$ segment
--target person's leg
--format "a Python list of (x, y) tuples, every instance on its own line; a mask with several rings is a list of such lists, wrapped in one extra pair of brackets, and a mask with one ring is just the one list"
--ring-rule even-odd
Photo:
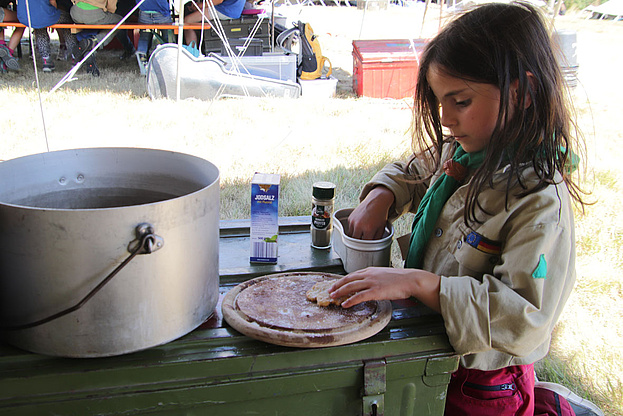
[(8, 46), (12, 51), (16, 49), (19, 45), (19, 43), (23, 35), (25, 28), (23, 27), (18, 27), (16, 28), (15, 28), (9, 40)]
[(51, 50), (50, 39), (47, 28), (40, 28), (33, 31), (35, 39), (36, 46), (43, 63), (42, 68), (44, 72), (52, 72), (55, 68), (54, 62), (51, 58)]
[[(4, 65), (8, 69), (17, 71), (19, 68), (18, 60), (15, 56), (15, 50), (19, 44), (21, 38), (25, 28), (15, 28), (8, 44), (4, 43), (4, 38), (1, 39), (0, 46), (0, 63)], [(16, 22), (18, 21), (16, 12), (5, 8), (0, 8), (0, 21), (7, 22)]]
[[(212, 19), (207, 6), (203, 8), (203, 3), (199, 3), (200, 10), (196, 6), (192, 5), (186, 8), (189, 12), (184, 18), (184, 23), (200, 23), (203, 21), (207, 23), (209, 22), (202, 17), (205, 15), (206, 19)], [(193, 41), (197, 46), (197, 32), (192, 29), (184, 29), (184, 44), (190, 45)]]
[[(164, 15), (160, 13), (152, 13), (151, 16), (151, 23), (154, 24), (172, 24), (172, 20), (170, 15)], [(151, 30), (147, 52), (151, 50), (154, 32), (152, 31)]]
[[(76, 62), (81, 62), (84, 58), (95, 46), (97, 42), (96, 37), (102, 32), (108, 32), (106, 31), (100, 31), (95, 34), (91, 34), (87, 37), (82, 38), (77, 44), (72, 51), (72, 54)], [(102, 10), (84, 10), (75, 5), (70, 8), (70, 15), (73, 20), (78, 23), (93, 24), (98, 24), (91, 21), (100, 19)], [(84, 63), (86, 68), (86, 72), (99, 77), (100, 73), (96, 63), (95, 55), (93, 52)], [(89, 13), (91, 12), (101, 12), (101, 13)]]
[[(131, 38), (134, 34), (133, 35), (133, 30), (123, 30), (119, 30), (114, 35), (119, 41), (122, 45), (124, 52), (121, 57), (121, 59), (126, 59), (135, 55), (136, 50)], [(136, 4), (136, 0), (118, 0), (116, 9), (114, 14), (118, 15), (118, 21), (114, 23), (116, 23), (121, 20), (129, 13)]]
[(445, 411), (445, 415), (480, 416), (534, 416), (534, 372), (533, 365), (521, 365), (503, 368), (498, 370), (486, 371), (465, 368), (461, 366), (452, 376), (448, 388)]
[[(141, 29), (139, 33), (139, 40), (137, 48), (137, 52), (140, 53), (147, 54), (149, 49), (149, 45), (150, 31), (148, 30)], [(151, 24), (152, 22), (150, 18), (151, 13), (147, 13), (141, 10), (139, 11), (138, 22), (141, 24)]]
[[(122, 17), (113, 13), (106, 12), (101, 9), (89, 10), (84, 10), (76, 6), (73, 6), (70, 11), (71, 17), (75, 22), (93, 25), (115, 24), (120, 21)], [(109, 31), (110, 30), (100, 30), (95, 37), (96, 42), (100, 42), (105, 38)], [(100, 46), (102, 47), (106, 46), (112, 39), (112, 35)]]
[[(136, 53), (137, 65), (138, 63), (140, 74), (142, 75), (146, 75), (146, 69), (148, 60), (147, 56), (150, 46), (151, 40), (153, 33), (149, 30), (140, 30), (139, 40)], [(142, 24), (153, 24), (151, 16), (154, 13), (148, 13), (143, 11), (139, 11), (138, 22)]]
[(67, 60), (69, 55), (66, 43), (65, 34), (67, 33), (63, 30), (58, 28), (57, 32), (59, 40), (59, 47), (57, 56), (56, 60), (63, 61)]
[[(184, 29), (184, 44), (188, 45), (192, 43), (192, 42), (197, 43), (197, 35), (195, 30), (191, 29)], [(202, 21), (202, 13), (198, 11), (190, 14), (184, 17), (184, 23), (198, 23)]]
[(124, 52), (120, 59), (125, 59), (134, 55), (136, 50), (128, 34), (130, 32), (127, 30), (119, 30), (115, 33), (115, 37), (119, 40), (122, 45)]
[[(8, 69), (15, 71), (19, 71), (19, 64), (15, 56), (15, 49), (21, 38), (21, 33), (16, 42), (11, 42), (15, 36), (15, 31), (13, 35), (9, 41), (9, 45), (5, 44), (4, 38), (0, 44), (0, 64)], [(12, 10), (0, 8), (1, 17), (3, 22), (17, 22), (17, 14)], [(17, 31), (18, 27), (14, 30)], [(22, 34), (24, 31), (22, 28)]]
[[(59, 35), (59, 39), (62, 37), (65, 43), (67, 54), (66, 59), (70, 59), (74, 55), (72, 53), (77, 45), (77, 41), (76, 36), (72, 33), (70, 29), (56, 29)], [(69, 13), (65, 10), (61, 10), (61, 14), (57, 23), (74, 23)]]
[(65, 47), (67, 52), (65, 60), (69, 60), (73, 57), (71, 53), (77, 45), (77, 41), (75, 35), (71, 33), (71, 29), (58, 29), (59, 39), (62, 34), (65, 42)]

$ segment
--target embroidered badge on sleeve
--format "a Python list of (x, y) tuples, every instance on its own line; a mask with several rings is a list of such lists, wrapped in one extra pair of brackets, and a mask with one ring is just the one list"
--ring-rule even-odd
[(547, 275), (547, 265), (544, 254), (541, 254), (539, 260), (539, 261), (535, 269), (532, 274), (532, 277), (536, 279), (546, 279)]
[(488, 239), (481, 235), (473, 231), (465, 237), (465, 242), (471, 246), (482, 252), (494, 255), (499, 255), (502, 250), (502, 244)]

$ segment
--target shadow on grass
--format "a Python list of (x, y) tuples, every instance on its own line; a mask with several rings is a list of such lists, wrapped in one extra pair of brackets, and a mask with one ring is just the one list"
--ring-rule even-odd
[(535, 364), (535, 371), (539, 380), (555, 383), (562, 385), (581, 397), (587, 399), (595, 404), (607, 415), (623, 415), (623, 386), (613, 378), (600, 385), (595, 385), (587, 375), (595, 373), (594, 369), (588, 369), (580, 354), (568, 355), (564, 350), (560, 351), (556, 348), (556, 340), (559, 330), (555, 326), (552, 336), (552, 344), (549, 354)]
[[(148, 97), (147, 90), (146, 77), (140, 74), (138, 64), (135, 58), (120, 59), (123, 51), (111, 49), (98, 51), (96, 55), (96, 61), (101, 74), (98, 78), (86, 73), (86, 68), (80, 68), (72, 80), (64, 84), (60, 89), (89, 92), (104, 92), (122, 95), (137, 99)], [(33, 61), (29, 46), (26, 46), (20, 62), (20, 71), (0, 74), (0, 87), (29, 91), (36, 91), (37, 86)], [(72, 68), (72, 61), (54, 61), (55, 69), (52, 73), (43, 73), (40, 58), (37, 63), (37, 72), (41, 91), (46, 92), (55, 87)], [(348, 72), (340, 68), (333, 68), (333, 75), (338, 81), (336, 97), (346, 99), (355, 97), (352, 87), (352, 77)], [(56, 57), (58, 53), (59, 42), (52, 40), (52, 58)]]

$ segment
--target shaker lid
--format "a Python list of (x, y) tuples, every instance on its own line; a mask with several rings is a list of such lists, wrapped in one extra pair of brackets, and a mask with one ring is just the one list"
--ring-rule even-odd
[(334, 198), (335, 194), (335, 189), (336, 185), (330, 182), (322, 181), (321, 182), (317, 182), (313, 184), (313, 190), (312, 194), (314, 198), (321, 199), (330, 199)]

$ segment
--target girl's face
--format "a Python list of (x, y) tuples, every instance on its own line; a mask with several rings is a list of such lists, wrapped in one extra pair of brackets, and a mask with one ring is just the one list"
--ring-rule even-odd
[(434, 64), (428, 69), (427, 80), (440, 105), (441, 124), (450, 130), (452, 134), (466, 152), (476, 152), (484, 149), (489, 142), (496, 124), (499, 111), (500, 99), (500, 91), (495, 85), (468, 81), (448, 75), (439, 65)]

